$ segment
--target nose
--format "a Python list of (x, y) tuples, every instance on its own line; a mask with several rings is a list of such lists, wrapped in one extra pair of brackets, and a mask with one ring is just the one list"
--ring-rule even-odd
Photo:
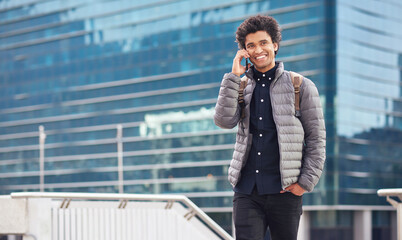
[(257, 45), (255, 51), (257, 53), (263, 52), (262, 51), (262, 49), (260, 45)]

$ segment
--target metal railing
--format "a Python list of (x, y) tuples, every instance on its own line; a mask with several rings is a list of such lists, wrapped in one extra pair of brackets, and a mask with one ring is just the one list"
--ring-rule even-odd
[(386, 196), (387, 200), (393, 207), (397, 209), (397, 232), (398, 240), (402, 240), (402, 202), (399, 202), (391, 197), (398, 197), (400, 201), (402, 201), (402, 189), (381, 189), (376, 193), (380, 196)]
[[(22, 192), (0, 197), (0, 208), (5, 214), (0, 221), (0, 234), (24, 234), (24, 239), (50, 239), (54, 240), (59, 239), (67, 240), (84, 239), (108, 239), (103, 236), (105, 231), (115, 239), (134, 239), (129, 236), (129, 232), (148, 231), (137, 225), (143, 223), (155, 231), (165, 232), (163, 239), (182, 239), (183, 233), (177, 233), (178, 229), (188, 227), (193, 239), (219, 239), (232, 240), (233, 238), (190, 200), (186, 197), (181, 195), (122, 194), (82, 193)], [(141, 239), (154, 239), (157, 233), (148, 232), (141, 235)], [(108, 230), (97, 228), (107, 228), (114, 225), (114, 229)], [(96, 228), (103, 233), (96, 233), (93, 228)], [(173, 233), (176, 237), (169, 237), (169, 233)], [(13, 220), (19, 226), (11, 225)], [(45, 224), (40, 223), (41, 219), (45, 220)], [(197, 236), (197, 232), (206, 236)], [(129, 223), (122, 224), (129, 218)], [(129, 229), (137, 226), (137, 230)], [(7, 216), (7, 210), (12, 211)], [(90, 230), (77, 228), (92, 228)], [(110, 224), (112, 218), (115, 223)], [(11, 230), (7, 232), (7, 225)], [(92, 236), (91, 231), (97, 234)], [(153, 218), (144, 216), (148, 214)], [(45, 229), (48, 224), (50, 229)], [(38, 237), (40, 236), (51, 236), (49, 237)], [(93, 214), (88, 217), (88, 213)], [(151, 211), (146, 212), (147, 208)], [(104, 209), (99, 211), (96, 209)]]

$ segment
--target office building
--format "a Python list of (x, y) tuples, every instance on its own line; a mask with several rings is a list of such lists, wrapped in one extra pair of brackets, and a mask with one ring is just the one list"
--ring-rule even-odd
[[(305, 206), (387, 205), (386, 201), (375, 194), (378, 188), (402, 187), (402, 97), (401, 79), (402, 53), (400, 28), (402, 4), (391, 0), (376, 1), (316, 0), (291, 1), (225, 0), (206, 1), (184, 0), (154, 0), (140, 1), (118, 0), (70, 0), (1, 0), (0, 8), (0, 195), (18, 191), (39, 191), (42, 185), (45, 191), (84, 192), (171, 193), (185, 194), (226, 229), (231, 232), (232, 189), (227, 180), (227, 170), (232, 154), (236, 130), (222, 130), (214, 125), (212, 118), (222, 75), (231, 70), (232, 61), (237, 49), (234, 33), (238, 25), (247, 17), (258, 14), (268, 14), (276, 18), (283, 28), (283, 39), (277, 58), (285, 63), (285, 69), (299, 72), (313, 81), (317, 85), (324, 108), (327, 131), (327, 160), (324, 174), (315, 191), (303, 197)], [(329, 210), (325, 212), (312, 211), (309, 219), (312, 234), (327, 232), (342, 234), (343, 239), (353, 239), (354, 210)], [(378, 236), (388, 236), (394, 217), (389, 211), (372, 211), (373, 240)], [(40, 159), (44, 160), (42, 181)], [(124, 171), (119, 176), (119, 159)], [(124, 184), (123, 190), (118, 189), (122, 179)], [(39, 134), (39, 127), (43, 125), (43, 133)]]

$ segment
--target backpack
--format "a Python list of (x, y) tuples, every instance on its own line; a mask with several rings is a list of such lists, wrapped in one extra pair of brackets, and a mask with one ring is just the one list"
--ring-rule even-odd
[[(296, 118), (301, 116), (300, 107), (300, 99), (299, 95), (300, 91), (300, 87), (302, 83), (303, 79), (303, 76), (297, 73), (290, 71), (292, 83), (293, 83), (295, 95), (295, 114)], [(245, 109), (244, 94), (244, 90), (246, 87), (248, 83), (248, 79), (245, 75), (240, 82), (240, 87), (238, 91), (239, 93), (238, 102), (241, 108), (241, 118), (242, 120), (245, 116)]]

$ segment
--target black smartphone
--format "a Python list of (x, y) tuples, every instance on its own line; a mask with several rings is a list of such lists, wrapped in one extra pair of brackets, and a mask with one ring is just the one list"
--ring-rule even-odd
[(248, 64), (248, 59), (247, 57), (245, 61), (246, 65), (246, 71), (248, 71), (248, 66), (249, 62)]

